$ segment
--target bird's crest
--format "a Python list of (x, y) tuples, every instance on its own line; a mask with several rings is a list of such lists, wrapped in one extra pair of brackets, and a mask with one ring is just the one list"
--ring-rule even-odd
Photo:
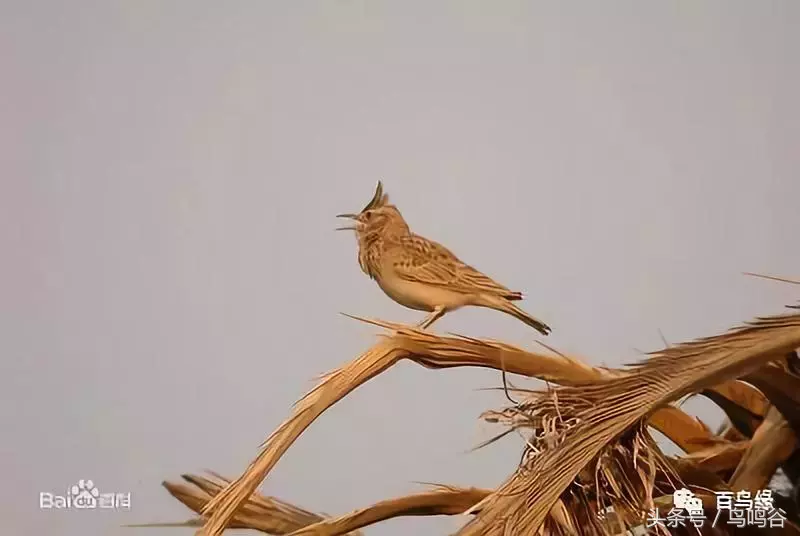
[(369, 210), (381, 207), (389, 203), (389, 198), (388, 194), (383, 194), (383, 186), (381, 181), (379, 180), (374, 194), (370, 202), (360, 211), (363, 213)]

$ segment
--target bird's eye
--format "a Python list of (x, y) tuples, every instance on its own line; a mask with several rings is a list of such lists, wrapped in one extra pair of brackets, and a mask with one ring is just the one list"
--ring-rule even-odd
[(365, 220), (369, 220), (371, 218), (372, 214), (371, 212), (366, 212), (363, 217)]

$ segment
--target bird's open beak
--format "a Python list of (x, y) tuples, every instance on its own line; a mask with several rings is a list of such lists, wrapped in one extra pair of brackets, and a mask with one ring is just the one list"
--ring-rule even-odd
[[(345, 218), (355, 220), (358, 218), (358, 214), (346, 213), (344, 214), (339, 214), (335, 217), (340, 218)], [(354, 225), (350, 226), (348, 226), (340, 227), (336, 228), (335, 230), (355, 230), (358, 228)]]

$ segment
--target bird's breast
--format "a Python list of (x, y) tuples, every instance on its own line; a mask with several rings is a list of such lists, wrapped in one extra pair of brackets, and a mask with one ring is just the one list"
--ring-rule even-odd
[(393, 300), (401, 305), (415, 310), (426, 311), (432, 311), (435, 306), (431, 302), (430, 289), (423, 284), (403, 279), (385, 270), (381, 274), (376, 277), (376, 281), (385, 294)]
[(401, 277), (394, 272), (391, 266), (384, 264), (376, 280), (383, 291), (396, 302), (408, 308), (424, 311), (432, 311), (438, 307), (444, 307), (448, 310), (454, 310), (471, 302), (472, 295), (456, 291), (443, 285), (434, 285)]

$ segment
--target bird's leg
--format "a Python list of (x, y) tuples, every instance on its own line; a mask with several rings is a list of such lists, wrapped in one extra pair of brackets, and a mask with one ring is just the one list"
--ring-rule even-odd
[(441, 318), (446, 312), (445, 306), (436, 306), (432, 312), (421, 322), (418, 325), (419, 328), (424, 330), (426, 329), (437, 320)]

